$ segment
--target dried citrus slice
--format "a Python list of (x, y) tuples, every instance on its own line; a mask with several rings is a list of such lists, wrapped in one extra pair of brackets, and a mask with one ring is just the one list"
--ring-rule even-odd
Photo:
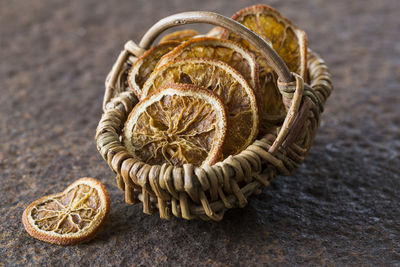
[[(287, 65), (290, 71), (297, 73), (305, 79), (306, 75), (307, 42), (305, 32), (296, 27), (294, 24), (274, 9), (266, 5), (257, 5), (241, 9), (231, 18), (241, 23), (258, 34), (271, 45), (284, 61)], [(285, 112), (276, 83), (277, 76), (272, 70), (267, 61), (259, 52), (246, 41), (233, 33), (226, 31), (222, 34), (222, 38), (226, 38), (240, 43), (245, 47), (254, 52), (259, 66), (259, 71), (260, 85), (264, 93), (263, 109), (264, 113), (262, 120), (262, 129), (264, 124), (269, 124), (278, 118), (284, 116)]]
[(107, 191), (102, 183), (93, 178), (81, 178), (66, 188), (63, 192), (50, 195), (44, 197), (31, 203), (24, 211), (22, 219), (25, 228), (30, 235), (37, 239), (50, 243), (61, 245), (68, 245), (86, 242), (93, 238), (108, 215), (110, 208), (110, 203)]
[(172, 41), (162, 43), (153, 47), (144, 53), (133, 65), (129, 72), (128, 78), (128, 82), (131, 88), (139, 99), (143, 85), (153, 71), (157, 63), (163, 55), (169, 52), (181, 43), (174, 41)]
[(157, 69), (161, 66), (171, 61), (189, 58), (203, 58), (219, 60), (226, 63), (238, 71), (250, 84), (256, 93), (257, 96), (262, 97), (258, 90), (259, 86), (257, 64), (253, 55), (247, 50), (235, 42), (229, 40), (225, 40), (209, 37), (199, 37), (186, 41), (162, 57), (158, 63), (155, 69)]
[(160, 41), (160, 44), (166, 42), (171, 41), (175, 41), (182, 42), (190, 39), (199, 34), (198, 33), (198, 32), (194, 30), (190, 29), (185, 29), (187, 30), (182, 30), (173, 32), (164, 36)]
[(212, 165), (220, 159), (222, 147), (225, 139), (227, 126), (227, 117), (224, 105), (216, 95), (208, 90), (193, 85), (171, 84), (145, 98), (137, 104), (130, 114), (124, 128), (123, 141), (130, 153), (140, 160), (150, 164), (159, 164), (168, 163), (178, 166), (188, 163), (196, 165)]
[(171, 83), (183, 83), (192, 84), (206, 88), (215, 92), (221, 99), (227, 109), (229, 125), (227, 135), (227, 139), (223, 148), (223, 157), (236, 154), (246, 148), (255, 138), (258, 132), (259, 115), (256, 97), (253, 90), (241, 74), (224, 62), (213, 60), (192, 58), (169, 62), (155, 70), (143, 86), (142, 98), (150, 93), (155, 91), (162, 86)]

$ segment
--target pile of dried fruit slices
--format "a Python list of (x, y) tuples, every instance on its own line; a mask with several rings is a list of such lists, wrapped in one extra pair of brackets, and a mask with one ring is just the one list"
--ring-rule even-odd
[[(123, 142), (130, 153), (139, 160), (151, 164), (161, 164), (168, 163), (175, 166), (191, 163), (197, 166), (211, 165), (228, 157), (239, 153), (254, 141), (257, 137), (278, 130), (287, 114), (277, 87), (277, 76), (261, 53), (239, 36), (218, 27), (202, 36), (193, 30), (178, 31), (163, 37), (159, 44), (146, 51), (135, 63), (130, 70), (128, 77), (129, 85), (139, 100), (126, 121), (123, 132)], [(31, 203), (24, 212), (22, 219), (25, 228), (29, 234), (36, 238), (53, 244), (68, 245), (86, 242), (95, 236), (109, 214), (110, 206), (109, 196), (103, 184), (92, 178), (82, 178), (67, 187), (63, 192), (46, 196)], [(307, 81), (306, 70), (307, 46), (305, 33), (271, 7), (262, 4), (239, 10), (232, 18), (252, 30), (265, 40), (279, 55), (287, 65), (290, 71), (300, 75)]]
[[(239, 153), (252, 143), (258, 136), (275, 131), (280, 127), (287, 114), (277, 87), (277, 76), (263, 56), (245, 40), (235, 34), (217, 27), (204, 36), (193, 30), (178, 31), (165, 36), (159, 44), (146, 51), (133, 65), (128, 76), (129, 85), (139, 100), (129, 116), (123, 130), (123, 141), (129, 152), (137, 159), (152, 165), (168, 163), (177, 166), (189, 163), (199, 166), (211, 165), (228, 157)], [(241, 23), (259, 35), (274, 49), (287, 65), (290, 71), (299, 74), (306, 80), (306, 60), (307, 46), (305, 33), (271, 7), (263, 5), (257, 5), (240, 10), (231, 18)]]

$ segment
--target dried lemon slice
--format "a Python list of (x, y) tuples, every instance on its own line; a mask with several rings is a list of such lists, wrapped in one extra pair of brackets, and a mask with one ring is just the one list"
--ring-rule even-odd
[(253, 55), (247, 50), (233, 41), (220, 39), (209, 37), (199, 37), (186, 41), (162, 57), (155, 68), (156, 69), (165, 64), (171, 61), (189, 58), (202, 58), (219, 60), (226, 63), (238, 71), (250, 84), (256, 93), (257, 97), (261, 97), (259, 90), (259, 86), (257, 64)]
[(138, 159), (150, 164), (159, 164), (168, 163), (179, 166), (188, 163), (196, 165), (212, 165), (220, 159), (221, 151), (225, 138), (227, 126), (227, 117), (225, 108), (218, 96), (208, 90), (193, 85), (171, 84), (150, 95), (137, 104), (130, 114), (124, 128), (123, 141), (129, 152)]
[[(294, 24), (274, 9), (265, 5), (257, 5), (241, 9), (231, 18), (241, 23), (261, 36), (265, 41), (271, 45), (287, 65), (290, 71), (297, 73), (305, 79), (306, 75), (307, 41), (305, 32), (296, 27)], [(223, 31), (222, 38), (226, 38), (240, 43), (245, 47), (254, 52), (259, 66), (259, 71), (260, 85), (264, 93), (263, 109), (264, 115), (262, 118), (261, 128), (265, 128), (270, 124), (275, 122), (285, 116), (285, 110), (281, 100), (280, 94), (276, 86), (276, 82), (277, 76), (269, 65), (267, 60), (253, 47), (246, 41), (235, 34), (227, 31)]]
[(95, 179), (91, 178), (81, 178), (66, 188), (63, 192), (50, 195), (42, 198), (33, 202), (25, 209), (22, 219), (25, 228), (30, 235), (37, 239), (50, 243), (61, 245), (68, 245), (86, 242), (93, 238), (108, 215), (110, 208), (110, 203), (108, 194), (103, 184)]
[(170, 41), (174, 41), (183, 42), (192, 38), (197, 35), (198, 35), (198, 32), (194, 30), (190, 29), (185, 29), (187, 30), (182, 30), (173, 32), (164, 36), (160, 41), (160, 44), (163, 43)]
[(223, 157), (236, 154), (244, 149), (253, 142), (258, 132), (259, 115), (256, 97), (253, 90), (241, 74), (227, 64), (220, 61), (203, 59), (192, 58), (170, 62), (155, 70), (143, 86), (142, 97), (144, 97), (150, 93), (155, 91), (162, 86), (171, 83), (181, 83), (192, 84), (206, 88), (215, 92), (221, 99), (227, 109), (229, 125), (227, 135), (227, 139), (223, 148)]
[(174, 41), (172, 41), (162, 43), (153, 47), (144, 53), (133, 65), (128, 75), (128, 82), (137, 97), (140, 98), (141, 92), (143, 85), (153, 71), (157, 63), (163, 55), (169, 52), (181, 43)]

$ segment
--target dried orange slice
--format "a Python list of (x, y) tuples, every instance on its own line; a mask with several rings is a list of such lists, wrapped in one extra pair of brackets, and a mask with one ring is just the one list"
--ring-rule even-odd
[(150, 164), (160, 164), (167, 163), (178, 166), (188, 163), (196, 165), (212, 165), (220, 159), (222, 147), (225, 139), (227, 126), (227, 115), (222, 102), (216, 95), (208, 90), (193, 85), (171, 84), (141, 100), (131, 112), (124, 128), (123, 141), (130, 153), (140, 160)]
[(143, 85), (153, 71), (157, 63), (163, 55), (169, 52), (181, 43), (174, 41), (172, 41), (162, 43), (153, 47), (144, 53), (133, 65), (129, 72), (128, 77), (128, 82), (130, 87), (131, 87), (138, 98), (140, 97)]
[[(305, 79), (306, 75), (307, 41), (305, 32), (296, 27), (294, 24), (274, 9), (266, 5), (257, 5), (241, 9), (231, 18), (241, 23), (261, 36), (279, 55), (287, 65), (290, 71), (297, 73)], [(259, 71), (260, 85), (264, 93), (263, 109), (264, 113), (262, 120), (262, 126), (275, 121), (285, 115), (285, 110), (281, 100), (281, 97), (276, 85), (277, 76), (272, 70), (267, 61), (259, 52), (246, 41), (235, 34), (227, 31), (223, 31), (222, 38), (226, 38), (240, 43), (245, 47), (254, 52), (259, 66)]]
[(227, 64), (221, 61), (204, 59), (191, 58), (182, 60), (174, 61), (164, 65), (154, 71), (143, 87), (142, 93), (142, 97), (146, 96), (150, 93), (155, 91), (162, 86), (171, 83), (181, 83), (192, 84), (203, 87), (215, 92), (221, 99), (227, 109), (229, 125), (227, 135), (227, 139), (223, 148), (223, 156), (235, 155), (250, 145), (255, 138), (258, 132), (259, 114), (256, 98), (253, 90), (241, 74)]
[(81, 178), (66, 188), (63, 192), (50, 195), (44, 197), (31, 203), (24, 211), (22, 219), (25, 228), (30, 235), (37, 239), (50, 243), (61, 245), (68, 245), (86, 242), (93, 238), (108, 215), (110, 208), (110, 203), (107, 191), (102, 183), (93, 178)]
[(247, 50), (238, 44), (232, 41), (208, 37), (197, 37), (199, 38), (194, 38), (183, 43), (162, 57), (155, 68), (156, 69), (165, 64), (171, 61), (189, 58), (202, 58), (219, 60), (226, 63), (238, 71), (250, 84), (258, 96), (261, 97), (258, 84), (259, 84), (258, 77), (257, 63), (253, 55)]
[(174, 41), (183, 42), (192, 38), (197, 35), (198, 35), (198, 32), (194, 30), (190, 29), (185, 29), (187, 30), (182, 30), (173, 32), (164, 36), (160, 41), (160, 44), (166, 42), (170, 41)]

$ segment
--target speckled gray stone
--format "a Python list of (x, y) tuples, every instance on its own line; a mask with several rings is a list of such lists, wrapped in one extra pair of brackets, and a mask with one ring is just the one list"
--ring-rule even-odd
[[(322, 1), (267, 1), (307, 31), (310, 46), (326, 60), (332, 71), (335, 90), (327, 104), (320, 130), (305, 164), (293, 175), (279, 178), (261, 194), (252, 198), (246, 208), (231, 210), (220, 223), (174, 219), (167, 221), (143, 214), (140, 207), (124, 204), (124, 196), (114, 183), (114, 176), (97, 151), (94, 140), (95, 128), (100, 118), (105, 77), (127, 39), (139, 41), (145, 30), (162, 17), (186, 10), (210, 10), (229, 16), (237, 10), (256, 1), (158, 1), (154, 0), (136, 1), (46, 1), (2, 0), (0, 7), (0, 266), (55, 265), (133, 266), (168, 265), (238, 266), (271, 265), (291, 266), (295, 265), (400, 266), (400, 39), (400, 2), (396, 0)], [(85, 176), (94, 176), (106, 184), (111, 196), (111, 214), (103, 229), (91, 243), (69, 247), (60, 247), (35, 240), (26, 233), (20, 219), (24, 208), (32, 201), (44, 195), (60, 191), (77, 178)], [(211, 27), (199, 26), (200, 31)]]

